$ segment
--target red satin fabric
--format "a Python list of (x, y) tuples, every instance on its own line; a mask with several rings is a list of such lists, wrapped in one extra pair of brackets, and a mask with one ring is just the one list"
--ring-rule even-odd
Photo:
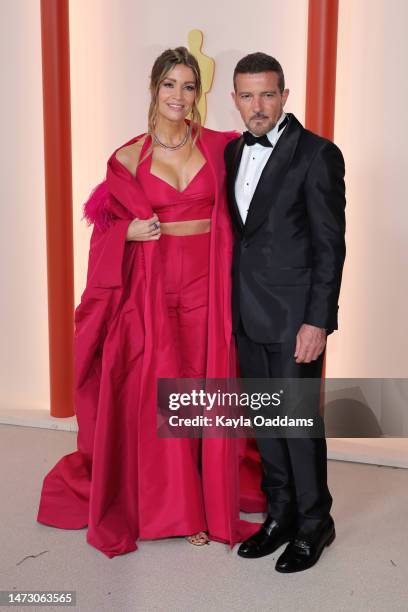
[(209, 164), (205, 163), (182, 192), (173, 187), (159, 177), (151, 173), (152, 155), (143, 160), (147, 147), (151, 145), (151, 138), (147, 137), (142, 147), (140, 157), (143, 161), (139, 165), (137, 171), (137, 178), (144, 191), (147, 195), (153, 210), (158, 216), (161, 222), (171, 222), (206, 219), (211, 218), (214, 201), (214, 186), (212, 173)]
[[(203, 439), (200, 448), (189, 439), (158, 439), (156, 433), (156, 382), (158, 377), (180, 377), (180, 370), (169, 306), (169, 277), (163, 265), (162, 255), (166, 241), (124, 242), (128, 225), (132, 218), (150, 218), (154, 211), (139, 182), (117, 161), (114, 153), (108, 161), (107, 184), (108, 197), (95, 206), (95, 224), (91, 240), (86, 290), (75, 313), (75, 389), (76, 411), (79, 427), (76, 451), (62, 458), (44, 478), (37, 520), (45, 524), (67, 529), (88, 528), (86, 540), (110, 558), (137, 549), (136, 539), (184, 535), (207, 529), (211, 539), (235, 544), (255, 532), (259, 525), (240, 520), (238, 510), (259, 511), (265, 509), (264, 497), (260, 490), (259, 462), (246, 462), (246, 441), (230, 439)], [(232, 236), (225, 198), (224, 147), (230, 136), (204, 129), (200, 138), (200, 145), (211, 171), (215, 189), (209, 240), (207, 335), (205, 366), (205, 377), (227, 377), (236, 375), (236, 356), (231, 334), (230, 296), (230, 271), (232, 248)], [(101, 231), (97, 216), (109, 221), (109, 227)], [(244, 475), (245, 495), (240, 492), (240, 466)], [(201, 459), (201, 475), (196, 470), (198, 451)]]
[(181, 378), (204, 378), (206, 370), (207, 344), (208, 331), (207, 327), (208, 309), (210, 233), (196, 235), (178, 236), (162, 234), (159, 243), (162, 262), (164, 288), (169, 320), (178, 361), (178, 369)]

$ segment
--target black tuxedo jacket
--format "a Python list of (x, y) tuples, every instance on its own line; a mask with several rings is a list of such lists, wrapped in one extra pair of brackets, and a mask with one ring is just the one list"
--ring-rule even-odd
[(233, 312), (233, 330), (237, 331), (241, 320), (247, 335), (256, 342), (265, 343), (293, 341), (302, 323), (308, 323), (332, 331), (337, 328), (338, 301), (345, 253), (345, 214), (344, 159), (337, 145), (305, 129), (292, 114), (288, 114), (289, 122), (270, 156), (262, 173), (251, 203), (245, 224), (241, 220), (235, 197), (235, 183), (244, 144), (242, 137), (229, 142), (225, 150), (228, 187), (228, 199), (236, 238), (234, 248), (232, 272), (233, 278), (232, 308)]

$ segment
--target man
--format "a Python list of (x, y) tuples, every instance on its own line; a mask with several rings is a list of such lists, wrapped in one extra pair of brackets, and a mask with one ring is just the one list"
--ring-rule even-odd
[[(296, 118), (283, 110), (289, 94), (281, 66), (277, 60), (263, 53), (253, 53), (240, 60), (235, 68), (233, 100), (248, 130), (243, 136), (229, 143), (225, 149), (230, 209), (236, 236), (233, 261), (233, 328), (237, 341), (242, 376), (246, 378), (321, 378), (326, 335), (337, 328), (338, 299), (345, 253), (345, 216), (344, 162), (340, 150), (331, 142), (305, 130)], [(317, 562), (322, 552), (335, 538), (334, 522), (330, 514), (332, 499), (327, 484), (327, 450), (324, 437), (257, 439), (263, 467), (263, 486), (268, 502), (268, 516), (260, 531), (240, 546), (238, 554), (249, 559), (272, 553), (284, 543), (289, 542), (276, 564), (275, 570), (288, 573), (305, 570)]]

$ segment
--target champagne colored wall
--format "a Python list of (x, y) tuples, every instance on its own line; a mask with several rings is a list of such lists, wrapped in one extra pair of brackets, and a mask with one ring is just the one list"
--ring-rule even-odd
[(49, 408), (48, 375), (48, 340), (44, 185), (40, 14), (39, 2), (28, 0), (0, 0), (0, 55), (2, 82), (0, 105), (2, 146), (0, 151), (1, 163), (0, 285), (1, 289), (0, 312), (0, 410), (19, 408)]
[[(340, 331), (330, 338), (327, 363), (327, 376), (385, 377), (407, 376), (405, 311), (407, 292), (407, 202), (405, 182), (407, 117), (404, 106), (408, 86), (404, 62), (408, 45), (404, 27), (408, 20), (408, 4), (403, 0), (340, 0), (335, 139), (345, 154), (347, 173), (347, 235), (348, 251), (340, 307)], [(207, 126), (219, 129), (241, 128), (241, 121), (230, 100), (231, 74), (236, 61), (247, 52), (264, 49), (282, 61), (291, 93), (286, 108), (304, 120), (307, 18), (307, 0), (272, 1), (262, 0), (253, 6), (241, 0), (223, 3), (211, 1), (193, 6), (184, 0), (175, 4), (162, 1), (142, 4), (133, 0), (70, 0), (75, 266), (76, 304), (84, 287), (90, 230), (81, 220), (81, 204), (93, 186), (104, 177), (107, 158), (114, 148), (145, 129), (148, 100), (148, 76), (153, 60), (165, 47), (186, 44), (188, 30), (199, 27), (204, 33), (204, 52), (217, 61), (213, 89), (208, 98)], [(1, 55), (4, 92), (0, 103), (3, 118), (1, 260), (0, 280), (4, 297), (1, 302), (0, 407), (48, 407), (48, 352), (43, 157), (40, 17), (39, 3), (31, 0), (4, 0), (0, 3)]]
[(238, 59), (247, 53), (260, 50), (273, 54), (282, 62), (291, 92), (287, 107), (303, 121), (304, 115), (307, 32), (307, 0), (289, 0), (284, 3), (277, 0), (261, 0), (252, 6), (242, 0), (224, 3), (213, 0), (193, 5), (185, 0), (173, 4), (162, 0), (143, 4), (130, 0), (70, 0), (71, 40), (71, 69), (73, 144), (76, 302), (78, 302), (84, 286), (86, 270), (89, 230), (80, 219), (80, 207), (90, 190), (104, 175), (107, 157), (117, 147), (138, 133), (145, 131), (148, 105), (148, 78), (154, 60), (165, 48), (186, 45), (188, 32), (196, 27), (204, 32), (203, 52), (215, 59), (216, 67), (213, 88), (207, 98), (208, 104), (207, 127), (225, 130), (241, 127), (240, 117), (234, 109), (230, 97), (233, 70)]
[[(261, 0), (252, 14), (247, 2), (221, 3), (214, 0), (192, 7), (191, 2), (168, 3), (163, 0), (144, 4), (131, 0), (70, 0), (71, 80), (72, 114), (75, 269), (76, 304), (84, 288), (90, 230), (81, 219), (81, 205), (94, 185), (104, 178), (107, 156), (119, 145), (145, 129), (148, 100), (148, 76), (154, 59), (165, 47), (187, 44), (188, 30), (201, 28), (205, 34), (204, 50), (215, 59), (217, 64), (213, 90), (209, 97), (208, 126), (221, 129), (240, 127), (240, 121), (230, 102), (231, 75), (235, 62), (245, 53), (259, 49), (272, 53), (282, 60), (292, 89), (291, 109), (303, 119), (307, 10), (307, 0), (291, 0), (283, 5), (276, 0)], [(1, 106), (3, 146), (1, 150), (2, 170), (0, 283), (3, 290), (1, 303), (0, 386), (0, 414), (23, 409), (49, 410), (48, 334), (44, 186), (40, 7), (40, 2), (32, 0), (1, 0), (0, 5), (0, 37), (3, 86)], [(249, 14), (254, 25), (248, 25)]]
[(347, 196), (347, 255), (340, 303), (339, 332), (330, 340), (327, 362), (327, 375), (337, 377), (408, 377), (407, 345), (408, 339), (406, 320), (408, 289), (408, 214), (406, 180), (407, 169), (406, 138), (408, 121), (405, 106), (408, 83), (406, 72), (407, 39), (405, 29), (408, 18), (408, 3), (404, 0), (396, 0), (386, 3), (381, 0), (340, 0), (339, 20), (335, 139), (345, 155)]

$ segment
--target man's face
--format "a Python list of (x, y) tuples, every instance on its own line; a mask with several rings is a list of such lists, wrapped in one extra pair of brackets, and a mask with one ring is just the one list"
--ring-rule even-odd
[(236, 74), (235, 85), (236, 91), (232, 93), (233, 100), (248, 130), (257, 136), (262, 136), (271, 130), (276, 124), (279, 119), (290, 91), (286, 89), (281, 93), (278, 84), (278, 74), (269, 70), (268, 72)]

